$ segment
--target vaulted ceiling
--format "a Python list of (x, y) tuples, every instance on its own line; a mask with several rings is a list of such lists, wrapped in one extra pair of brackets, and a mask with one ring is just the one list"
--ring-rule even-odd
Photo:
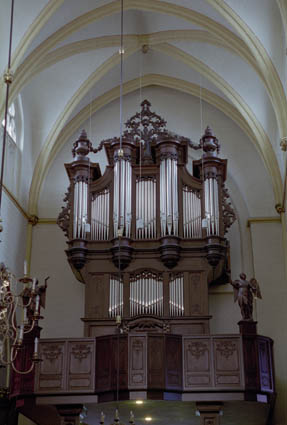
[[(125, 119), (139, 108), (139, 98), (151, 97), (154, 109), (168, 120), (169, 129), (198, 140), (204, 127), (208, 124), (216, 127), (216, 135), (222, 139), (223, 154), (229, 159), (230, 186), (235, 203), (245, 202), (247, 215), (275, 215), (274, 204), (281, 202), (282, 192), (283, 159), (279, 140), (287, 135), (285, 82), (286, 78), (286, 33), (287, 5), (285, 0), (178, 0), (174, 1), (146, 0), (124, 0), (124, 113)], [(55, 216), (66, 184), (63, 162), (70, 162), (71, 143), (84, 125), (95, 147), (106, 136), (119, 135), (120, 27), (120, 0), (15, 0), (12, 66), (14, 77), (10, 94), (11, 101), (20, 94), (23, 110), (24, 147), (22, 173), (22, 188), (18, 197), (30, 214), (38, 214), (43, 217)], [(4, 0), (1, 5), (0, 24), (0, 67), (3, 73), (7, 65), (10, 1)], [(4, 112), (4, 84), (1, 82), (0, 115)], [(147, 46), (144, 54), (142, 47)], [(187, 112), (190, 107), (190, 119)]]

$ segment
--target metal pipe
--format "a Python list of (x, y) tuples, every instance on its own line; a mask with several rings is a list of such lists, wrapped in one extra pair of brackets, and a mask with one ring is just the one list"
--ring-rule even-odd
[(73, 238), (77, 237), (76, 236), (77, 224), (77, 191), (77, 183), (78, 182), (74, 183), (74, 198), (73, 221)]
[(160, 281), (160, 293), (161, 297), (159, 298), (161, 298), (161, 302), (160, 306), (161, 316), (163, 315), (163, 283), (164, 282)]
[(216, 223), (216, 234), (219, 235), (219, 205), (218, 188), (218, 182), (215, 178), (214, 185), (215, 183), (215, 188), (214, 192), (215, 196), (215, 205)]
[(177, 161), (175, 158), (173, 161), (172, 159), (173, 171), (173, 211), (174, 231), (174, 235), (178, 236), (178, 187), (177, 168)]
[(128, 162), (128, 237), (130, 237), (131, 233), (131, 227), (132, 209), (132, 205), (131, 201), (132, 197), (132, 169), (131, 164), (132, 163)]

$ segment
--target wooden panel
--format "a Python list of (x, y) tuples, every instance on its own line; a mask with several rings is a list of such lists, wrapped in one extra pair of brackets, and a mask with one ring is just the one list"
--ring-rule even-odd
[(53, 341), (51, 342), (41, 342), (39, 346), (39, 351), (40, 357), (43, 361), (39, 365), (36, 373), (35, 392), (40, 393), (46, 393), (48, 392), (57, 393), (65, 391), (66, 360), (66, 345), (65, 341)]
[(243, 335), (243, 352), (244, 364), (245, 384), (245, 388), (251, 390), (259, 390), (259, 379), (258, 364), (257, 343), (254, 335), (249, 336)]
[(257, 341), (258, 345), (258, 350), (259, 368), (261, 388), (262, 391), (273, 391), (274, 387), (273, 383), (272, 364), (272, 349), (271, 344), (269, 339), (261, 338), (263, 337), (258, 337)]
[(96, 355), (96, 389), (103, 391), (111, 390), (111, 358), (112, 360), (111, 351), (112, 346), (111, 341), (111, 337), (99, 337), (96, 341), (97, 346)]
[(208, 313), (208, 306), (207, 302), (208, 298), (208, 293), (207, 280), (204, 275), (204, 273), (189, 273), (189, 282), (190, 304), (189, 309), (190, 315), (194, 316), (207, 315)]
[(148, 387), (154, 389), (159, 389), (164, 388), (165, 381), (164, 366), (164, 339), (163, 335), (159, 336), (153, 336), (149, 335), (148, 340)]
[(166, 383), (165, 385), (166, 389), (175, 389), (179, 390), (182, 389), (182, 339), (180, 336), (166, 335), (165, 338), (166, 342), (165, 345), (165, 349), (166, 357), (165, 355), (166, 378)]
[(141, 388), (143, 389), (147, 388), (147, 336), (143, 335), (130, 336), (130, 334), (129, 339), (129, 389), (137, 389)]
[[(112, 342), (112, 385), (113, 389), (117, 389), (117, 371), (119, 371), (119, 388), (122, 389), (122, 388), (127, 389), (128, 385), (128, 341), (127, 336), (121, 336), (119, 337), (113, 337)], [(119, 349), (119, 357), (118, 354), (118, 347)]]
[(186, 390), (194, 388), (204, 388), (213, 386), (212, 375), (211, 347), (210, 338), (190, 338), (186, 337), (183, 341), (184, 353), (184, 389)]
[(214, 338), (213, 343), (214, 351), (215, 385), (216, 387), (227, 388), (240, 388), (243, 384), (241, 372), (242, 368), (241, 349), (240, 338)]
[(85, 289), (85, 318), (108, 318), (109, 304), (109, 274), (95, 274), (89, 273), (87, 275)]
[(95, 340), (86, 340), (88, 339), (80, 341), (69, 341), (67, 350), (68, 354), (68, 366), (67, 387), (68, 391), (80, 393), (81, 392), (93, 392), (95, 385)]

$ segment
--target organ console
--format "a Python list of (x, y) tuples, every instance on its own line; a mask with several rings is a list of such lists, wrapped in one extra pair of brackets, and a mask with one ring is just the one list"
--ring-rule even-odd
[[(168, 329), (181, 334), (188, 333), (209, 333), (208, 288), (215, 280), (225, 281), (229, 267), (228, 260), (229, 245), (225, 235), (235, 218), (225, 185), (227, 160), (219, 158), (219, 142), (208, 126), (198, 145), (186, 137), (179, 136), (167, 130), (166, 121), (151, 110), (151, 104), (145, 99), (141, 105), (141, 110), (128, 120), (122, 136), (102, 141), (98, 148), (94, 149), (84, 130), (73, 146), (73, 161), (65, 165), (70, 181), (70, 186), (65, 198), (66, 204), (59, 216), (58, 223), (68, 238), (67, 256), (77, 278), (86, 284), (85, 332), (87, 337), (101, 335), (115, 331), (115, 317), (122, 316), (125, 330), (132, 328), (134, 319), (139, 326), (153, 326), (165, 333)], [(108, 164), (103, 176), (98, 163), (91, 162), (89, 156), (105, 148)], [(186, 169), (190, 150), (202, 151), (201, 157), (192, 163), (192, 174)], [(141, 318), (145, 324), (140, 325)]]

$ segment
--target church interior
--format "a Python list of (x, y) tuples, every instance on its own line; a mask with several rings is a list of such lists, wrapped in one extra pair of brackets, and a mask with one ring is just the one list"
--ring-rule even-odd
[(287, 122), (287, 0), (0, 0), (0, 156), (0, 425), (166, 425), (287, 425), (287, 229), (286, 222)]

